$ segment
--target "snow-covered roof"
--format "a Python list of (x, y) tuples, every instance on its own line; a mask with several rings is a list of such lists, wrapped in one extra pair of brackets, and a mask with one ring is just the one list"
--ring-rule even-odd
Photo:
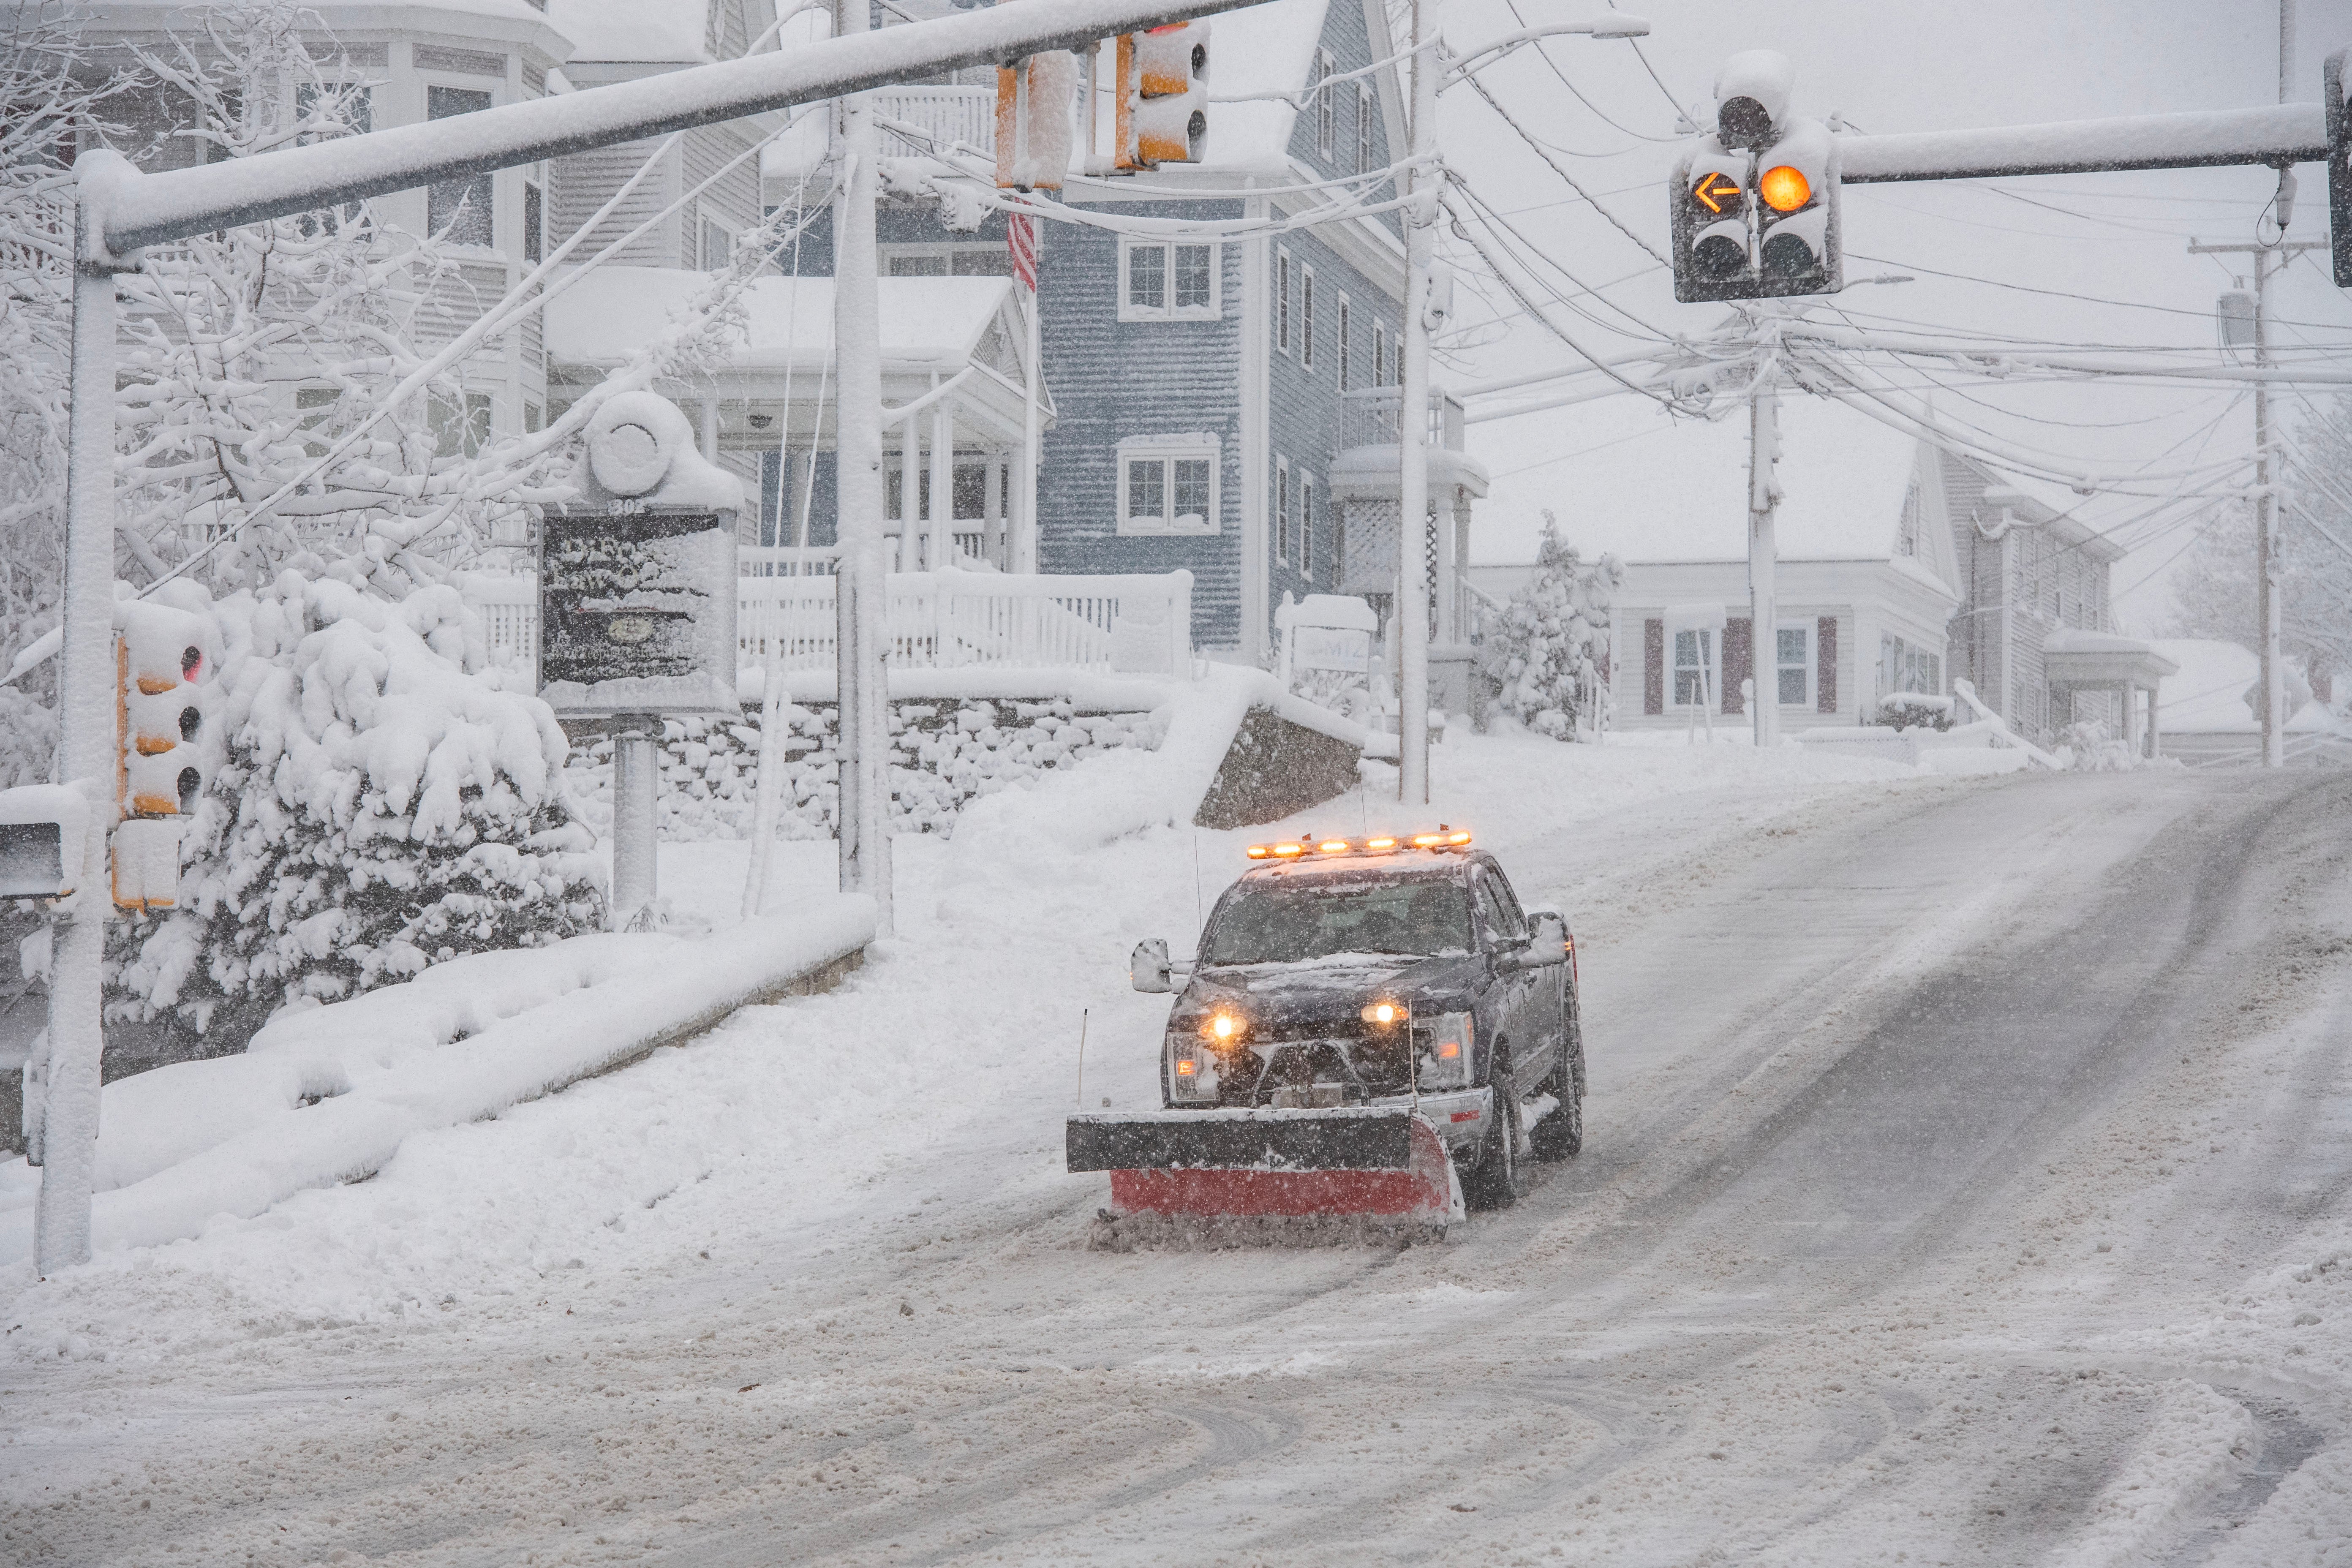
[[(1558, 514), (1562, 538), (1590, 555), (1606, 551), (1631, 563), (1744, 561), (1747, 556), (1749, 425), (1743, 410), (1717, 421), (1656, 419), (1653, 427), (1578, 456), (1545, 500)], [(1780, 400), (1782, 456), (1777, 471), (1784, 495), (1777, 514), (1778, 553), (1782, 560), (1891, 559), (1918, 456), (1916, 439), (1825, 399), (1791, 395)]]
[(704, 0), (547, 0), (547, 19), (573, 43), (573, 60), (665, 63), (701, 63), (712, 58), (706, 47), (707, 8)]
[[(706, 274), (666, 268), (608, 266), (596, 268), (548, 304), (547, 345), (551, 358), (574, 364), (606, 365), (621, 363), (661, 331), (710, 280)], [(968, 362), (1009, 299), (1013, 280), (999, 277), (884, 278), (877, 280), (882, 351), (886, 363), (953, 368)], [(832, 279), (771, 276), (753, 279), (743, 295), (747, 338), (726, 361), (734, 369), (783, 368), (787, 363), (814, 371), (829, 353), (834, 300)]]

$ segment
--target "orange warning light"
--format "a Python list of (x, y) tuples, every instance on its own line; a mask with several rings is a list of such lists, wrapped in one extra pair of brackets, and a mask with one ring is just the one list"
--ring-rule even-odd
[(1766, 205), (1777, 212), (1787, 213), (1795, 212), (1807, 205), (1811, 195), (1811, 185), (1802, 172), (1791, 165), (1776, 165), (1764, 173), (1759, 183), (1759, 193)]

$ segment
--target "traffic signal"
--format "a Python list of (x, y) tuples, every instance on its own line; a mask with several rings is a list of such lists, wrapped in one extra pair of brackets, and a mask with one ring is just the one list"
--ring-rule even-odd
[(1143, 33), (1118, 36), (1116, 49), (1115, 163), (1121, 171), (1147, 170), (1163, 163), (1198, 163), (1203, 158), (1208, 128), (1206, 78), (1209, 66), (1210, 27), (1204, 20), (1167, 25)]
[(1677, 300), (1697, 302), (1834, 292), (1843, 287), (1837, 142), (1822, 122), (1788, 114), (1791, 73), (1785, 57), (1759, 49), (1727, 59), (1717, 82), (1717, 128), (1690, 143), (1676, 163), (1669, 198)]
[(180, 833), (200, 802), (210, 773), (211, 738), (207, 731), (210, 701), (206, 622), (193, 613), (144, 601), (117, 602), (118, 805), (125, 820), (114, 830), (112, 891), (116, 904), (135, 909), (170, 908), (176, 900)]
[(999, 70), (996, 111), (996, 182), (999, 189), (1060, 190), (1063, 185), (1073, 149), (1072, 104), (1079, 82), (1076, 58), (1063, 49), (1030, 56)]

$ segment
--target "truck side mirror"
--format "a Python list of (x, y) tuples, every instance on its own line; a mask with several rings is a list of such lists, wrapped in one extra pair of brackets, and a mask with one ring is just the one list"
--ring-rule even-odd
[(1131, 984), (1138, 993), (1164, 994), (1173, 991), (1171, 962), (1167, 942), (1157, 938), (1141, 941), (1134, 949), (1130, 962)]
[(1547, 912), (1534, 915), (1530, 921), (1531, 934), (1524, 944), (1506, 955), (1505, 963), (1510, 970), (1522, 972), (1561, 964), (1567, 962), (1566, 942), (1567, 936), (1564, 920), (1559, 914)]

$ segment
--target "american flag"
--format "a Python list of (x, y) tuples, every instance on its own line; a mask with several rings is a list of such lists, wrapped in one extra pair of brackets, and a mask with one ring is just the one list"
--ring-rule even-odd
[(1034, 221), (1029, 215), (1015, 212), (1007, 217), (1007, 240), (1013, 273), (1023, 288), (1034, 293), (1037, 289), (1037, 253)]

